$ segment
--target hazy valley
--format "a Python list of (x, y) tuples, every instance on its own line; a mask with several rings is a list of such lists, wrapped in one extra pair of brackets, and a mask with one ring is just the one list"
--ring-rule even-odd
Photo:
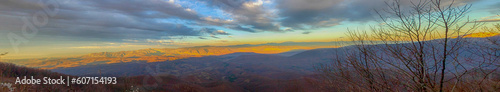
[(92, 53), (90, 54), (77, 57), (55, 58), (28, 59), (6, 60), (3, 62), (9, 62), (24, 66), (31, 67), (46, 69), (50, 69), (72, 67), (87, 65), (110, 64), (116, 63), (135, 62), (160, 62), (171, 61), (180, 59), (184, 59), (193, 57), (216, 56), (234, 53), (249, 52), (263, 54), (275, 54), (282, 53), (295, 50), (307, 50), (314, 49), (313, 47), (295, 46), (245, 46), (223, 47), (212, 47), (209, 46), (205, 47), (195, 47), (185, 48), (171, 49), (167, 48), (163, 49), (152, 49), (154, 48), (138, 50), (131, 51), (109, 52)]

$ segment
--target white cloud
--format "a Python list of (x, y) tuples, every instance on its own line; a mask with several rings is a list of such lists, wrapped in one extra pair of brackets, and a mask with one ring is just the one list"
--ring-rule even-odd
[(233, 20), (228, 19), (226, 20), (217, 18), (213, 18), (210, 16), (208, 17), (201, 18), (207, 22), (205, 23), (208, 23), (214, 25), (222, 25), (229, 24), (233, 23)]
[(98, 45), (84, 46), (78, 46), (70, 47), (68, 48), (77, 49), (109, 49), (124, 48), (135, 48), (133, 47), (139, 48), (143, 47), (147, 47), (150, 45), (139, 45), (127, 43), (105, 43), (103, 44)]
[(500, 15), (494, 15), (492, 16), (482, 17), (481, 20), (475, 21), (478, 22), (500, 22)]

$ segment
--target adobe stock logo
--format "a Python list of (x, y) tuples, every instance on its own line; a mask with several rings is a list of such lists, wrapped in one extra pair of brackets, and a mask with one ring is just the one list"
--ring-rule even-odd
[(29, 39), (33, 38), (39, 31), (38, 28), (43, 27), (47, 25), (49, 21), (49, 17), (53, 17), (58, 13), (59, 9), (59, 1), (55, 0), (48, 0), (44, 1), (40, 0), (38, 4), (43, 10), (38, 11), (34, 13), (31, 17), (22, 17), (21, 20), (23, 24), (22, 28), (21, 29), (21, 35), (16, 34), (11, 32), (7, 36), (15, 52), (18, 53), (19, 51), (18, 47), (21, 43), (25, 44), (29, 42), (28, 38)]

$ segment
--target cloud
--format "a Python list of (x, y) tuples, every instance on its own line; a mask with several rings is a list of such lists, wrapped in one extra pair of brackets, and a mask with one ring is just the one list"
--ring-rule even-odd
[(218, 18), (206, 17), (202, 19), (205, 20), (203, 22), (208, 24), (222, 26), (220, 25), (232, 24), (233, 22), (233, 20), (226, 20)]
[(164, 37), (160, 39), (146, 39), (145, 42), (147, 42), (142, 44), (157, 45), (175, 46), (179, 46), (192, 44), (192, 43), (184, 41), (185, 38), (189, 38), (190, 37), (180, 36), (171, 36), (167, 37)]
[(492, 16), (482, 17), (481, 20), (475, 21), (478, 22), (500, 22), (500, 15), (496, 15)]
[(134, 46), (121, 45), (123, 46), (85, 46), (71, 47), (69, 48), (83, 49), (101, 49), (116, 48), (121, 48), (132, 47)]
[(306, 32), (302, 32), (302, 34), (308, 34), (312, 33), (308, 31)]
[(83, 46), (68, 47), (68, 48), (83, 49), (107, 49), (122, 48), (140, 47), (147, 47), (148, 45), (131, 44), (129, 44), (131, 43), (105, 43), (103, 44)]
[(231, 34), (222, 30), (218, 30), (214, 28), (203, 28), (203, 30), (202, 28), (200, 32), (205, 33), (209, 35), (229, 35)]
[[(0, 10), (2, 11), (17, 10), (23, 10), (21, 11), (16, 11), (19, 12), (34, 11), (40, 9), (39, 4), (35, 1), (39, 1), (37, 0), (2, 0), (2, 3), (0, 3), (0, 8), (1, 6)], [(1, 12), (4, 13), (8, 13), (6, 12)]]
[(123, 41), (130, 42), (139, 42), (139, 40), (127, 39), (122, 39)]
[(167, 1), (165, 0), (124, 0), (117, 2), (119, 1), (113, 0), (82, 0), (83, 4), (87, 4), (89, 6), (102, 10), (114, 12), (119, 12), (134, 16), (136, 16), (144, 18), (162, 18), (171, 16), (172, 17), (176, 17), (184, 19), (195, 20), (199, 20), (200, 16), (194, 11), (190, 9), (182, 7), (181, 5), (177, 4), (174, 3), (174, 0)]
[(169, 40), (163, 39), (158, 40), (150, 39), (145, 40), (150, 43), (174, 43), (174, 41), (173, 40)]
[[(225, 12), (231, 14), (231, 18), (237, 23), (235, 24), (229, 24), (228, 28), (244, 31), (251, 32), (258, 32), (255, 30), (264, 31), (271, 31), (278, 32), (282, 31), (279, 23), (275, 23), (274, 18), (278, 17), (272, 12), (267, 10), (263, 5), (265, 4), (263, 3), (268, 3), (271, 1), (265, 1), (259, 0), (255, 1), (239, 0), (208, 0), (210, 6), (217, 7), (221, 9)], [(245, 28), (241, 26), (251, 26)]]
[[(46, 35), (91, 38), (104, 38), (108, 40), (135, 39), (144, 39), (153, 38), (157, 39), (163, 36), (198, 36), (202, 34), (199, 31), (189, 26), (182, 24), (163, 22), (158, 20), (169, 19), (180, 19), (190, 21), (200, 21), (201, 19), (200, 15), (193, 10), (185, 8), (180, 5), (170, 1), (160, 0), (125, 0), (121, 1), (109, 0), (73, 0), (66, 3), (60, 3), (58, 8), (59, 12), (54, 16), (49, 18), (49, 23), (45, 26), (39, 28), (39, 35)], [(15, 32), (15, 30), (21, 30), (22, 23), (18, 23), (21, 17), (26, 17), (30, 18), (36, 11), (44, 11), (38, 4), (38, 0), (6, 0), (0, 4), (0, 19), (8, 18), (11, 20), (0, 21), (0, 24), (10, 24), (15, 23), (15, 25), (0, 28), (0, 31), (8, 31)]]
[(218, 39), (221, 39), (219, 37), (212, 35), (210, 37)]
[[(287, 32), (295, 30), (306, 29), (330, 27), (339, 25), (344, 21), (348, 21), (363, 22), (373, 20), (372, 14), (370, 12), (374, 9), (379, 9), (387, 7), (383, 4), (383, 0), (278, 0), (214, 0), (194, 1), (197, 2), (205, 2), (204, 8), (214, 8), (209, 10), (219, 10), (230, 18), (219, 18), (218, 14), (208, 13), (202, 14), (203, 12), (196, 8), (183, 6), (174, 0), (123, 0), (119, 1), (111, 0), (72, 0), (65, 3), (59, 2), (59, 11), (56, 15), (49, 18), (49, 23), (45, 26), (39, 28), (39, 35), (58, 36), (73, 37), (77, 39), (90, 38), (120, 41), (126, 41), (122, 39), (146, 40), (147, 39), (172, 39), (161, 37), (176, 36), (207, 36), (230, 35), (231, 30), (222, 30), (214, 28), (222, 27), (230, 29), (255, 33), (264, 31), (277, 32)], [(43, 10), (38, 3), (39, 0), (4, 0), (0, 5), (0, 32), (15, 32), (19, 33), (23, 24), (20, 18), (25, 17), (30, 18), (35, 13)], [(457, 0), (456, 4), (462, 4), (476, 0)], [(498, 21), (496, 20), (482, 20), (485, 21)], [(169, 20), (180, 20), (181, 22)], [(201, 24), (199, 25), (190, 25), (192, 24)]]
[(243, 26), (237, 25), (229, 25), (231, 26), (227, 26), (225, 27), (237, 30), (249, 32), (253, 33), (257, 32), (257, 31), (251, 28), (241, 27)]
[[(278, 16), (285, 19), (280, 21), (283, 26), (290, 27), (294, 29), (304, 29), (319, 28), (335, 26), (340, 24), (340, 22), (344, 21), (363, 22), (370, 21), (375, 19), (373, 11), (376, 10), (386, 9), (387, 5), (383, 2), (387, 1), (392, 2), (392, 0), (278, 0), (274, 3), (276, 3), (279, 10)], [(455, 0), (455, 5), (463, 5), (470, 2), (476, 1), (478, 0)], [(401, 0), (401, 6), (409, 6), (411, 5), (410, 0)], [(453, 0), (443, 0), (444, 5), (451, 3)], [(417, 3), (418, 2), (412, 1), (411, 2)]]
[(216, 30), (218, 31), (214, 31), (211, 33), (218, 35), (230, 35), (230, 34), (222, 30)]
[[(370, 19), (370, 15), (371, 8), (366, 8), (376, 4), (372, 4), (362, 5), (363, 3), (358, 3), (358, 0), (351, 1), (351, 3), (347, 4), (343, 2), (345, 0), (294, 0), (290, 1), (286, 0), (278, 0), (277, 3), (279, 3), (277, 7), (280, 9), (279, 16), (284, 18), (282, 21), (283, 26), (291, 27), (295, 29), (306, 29), (311, 28), (326, 27), (331, 26), (331, 24), (337, 24), (341, 21), (328, 21), (331, 20), (342, 19), (346, 18), (348, 20), (354, 21), (361, 20), (365, 20)], [(371, 2), (374, 0), (366, 1), (367, 2)], [(325, 23), (319, 23), (323, 21)], [(325, 24), (329, 22), (330, 24)]]
[(484, 19), (483, 20), (479, 20), (476, 22), (500, 22), (500, 19)]
[(493, 14), (500, 14), (500, 9), (499, 11), (500, 6), (500, 2), (497, 3), (489, 6), (492, 8), (488, 8), (486, 9), (491, 10), (489, 11)]

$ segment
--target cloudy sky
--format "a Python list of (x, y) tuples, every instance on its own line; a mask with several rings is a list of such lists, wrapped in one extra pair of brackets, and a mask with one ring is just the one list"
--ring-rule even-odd
[[(383, 0), (0, 0), (0, 52), (10, 52), (5, 58), (32, 58), (58, 56), (66, 56), (84, 54), (94, 52), (131, 50), (150, 48), (173, 48), (212, 45), (219, 46), (245, 44), (256, 44), (290, 42), (326, 42), (335, 41), (343, 37), (347, 28), (362, 28), (371, 25), (378, 25), (373, 10), (387, 8)], [(456, 5), (472, 4), (472, 8), (469, 14), (470, 18), (489, 23), (494, 23), (500, 21), (500, 0), (455, 0)]]

